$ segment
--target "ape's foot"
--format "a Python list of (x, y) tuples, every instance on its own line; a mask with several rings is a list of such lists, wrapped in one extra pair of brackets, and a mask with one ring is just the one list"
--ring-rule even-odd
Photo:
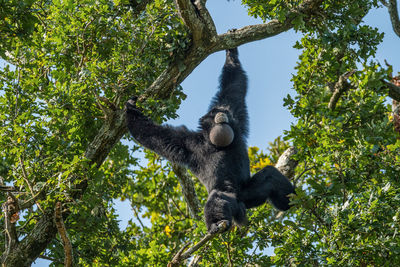
[(208, 230), (209, 233), (212, 234), (221, 233), (226, 231), (229, 230), (232, 224), (230, 221), (226, 220), (222, 220), (216, 223), (211, 224)]

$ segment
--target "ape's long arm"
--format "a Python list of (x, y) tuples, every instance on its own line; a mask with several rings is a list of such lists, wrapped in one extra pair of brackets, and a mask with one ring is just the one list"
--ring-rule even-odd
[(165, 126), (155, 124), (154, 122), (142, 114), (137, 108), (133, 100), (129, 100), (126, 105), (127, 111), (127, 126), (130, 132), (137, 142), (160, 155), (173, 162), (190, 167), (193, 154), (193, 150), (196, 146), (196, 133), (190, 131), (184, 126), (179, 127)]
[(248, 119), (247, 110), (245, 102), (245, 98), (247, 91), (247, 77), (241, 66), (241, 64), (238, 58), (238, 52), (237, 48), (226, 50), (226, 60), (220, 78), (220, 88), (210, 105), (210, 111), (213, 107), (224, 106), (228, 107), (233, 116), (238, 122), (242, 134), (246, 134), (248, 130)]

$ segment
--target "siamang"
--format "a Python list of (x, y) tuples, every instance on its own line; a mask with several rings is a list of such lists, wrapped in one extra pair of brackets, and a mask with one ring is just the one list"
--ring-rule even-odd
[(268, 200), (279, 210), (286, 210), (290, 208), (288, 195), (294, 192), (294, 188), (287, 178), (273, 166), (265, 167), (251, 178), (246, 140), (248, 133), (248, 115), (245, 100), (247, 89), (247, 77), (238, 58), (238, 52), (237, 48), (226, 50), (226, 59), (220, 78), (220, 86), (219, 90), (211, 102), (208, 112), (199, 120), (200, 128), (196, 131), (191, 131), (184, 126), (176, 127), (165, 125), (158, 125), (144, 115), (136, 106), (136, 96), (126, 103), (127, 121), (127, 126), (134, 139), (145, 147), (173, 162), (187, 167), (194, 173), (206, 188), (209, 194), (204, 211), (207, 228), (209, 233), (227, 230), (231, 227), (233, 221), (238, 225), (243, 225), (247, 223), (246, 210), (263, 204)]

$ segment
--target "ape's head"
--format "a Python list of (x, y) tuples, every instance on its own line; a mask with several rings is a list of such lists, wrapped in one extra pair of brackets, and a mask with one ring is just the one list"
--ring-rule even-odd
[(218, 147), (226, 147), (230, 145), (233, 141), (234, 137), (234, 132), (231, 126), (232, 124), (232, 120), (226, 111), (217, 109), (212, 109), (209, 113), (202, 117), (200, 121), (201, 127), (204, 133), (206, 138), (209, 139), (212, 144)]

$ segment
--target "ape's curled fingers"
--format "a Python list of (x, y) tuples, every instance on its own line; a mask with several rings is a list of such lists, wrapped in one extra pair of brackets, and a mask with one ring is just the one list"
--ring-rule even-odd
[(230, 221), (226, 220), (222, 220), (216, 223), (212, 224), (209, 230), (207, 231), (211, 234), (221, 233), (226, 231), (230, 229), (231, 225), (232, 225)]

